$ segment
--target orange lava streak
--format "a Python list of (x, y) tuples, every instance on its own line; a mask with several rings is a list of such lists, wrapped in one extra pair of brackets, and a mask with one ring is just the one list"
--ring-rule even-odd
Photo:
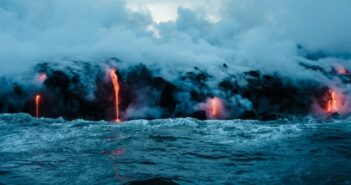
[(207, 103), (206, 113), (207, 111), (207, 116), (212, 119), (217, 119), (221, 117), (223, 113), (223, 107), (221, 99), (220, 99), (216, 97), (208, 99), (206, 105)]
[(327, 112), (332, 113), (338, 112), (337, 96), (335, 91), (331, 90), (329, 90), (330, 96), (330, 98), (327, 103), (328, 103), (327, 106)]
[(39, 109), (41, 96), (40, 95), (36, 95), (35, 98), (36, 113), (36, 117), (39, 118)]
[(211, 114), (213, 118), (214, 116), (214, 118), (218, 117), (219, 111), (219, 109), (220, 103), (218, 98), (214, 98), (212, 99), (211, 100)]
[(119, 116), (119, 93), (120, 87), (118, 81), (118, 77), (115, 72), (115, 70), (111, 70), (110, 72), (110, 76), (114, 87), (115, 105), (115, 117), (116, 115), (115, 121), (119, 122), (120, 121)]

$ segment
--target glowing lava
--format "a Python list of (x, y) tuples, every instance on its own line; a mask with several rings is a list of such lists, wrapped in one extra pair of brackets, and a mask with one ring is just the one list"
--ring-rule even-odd
[(116, 116), (115, 120), (116, 122), (120, 122), (119, 115), (119, 93), (120, 87), (118, 81), (118, 76), (116, 75), (116, 71), (114, 70), (110, 70), (110, 74), (111, 80), (113, 84), (114, 88), (115, 107), (115, 116)]
[(214, 98), (212, 99), (211, 100), (211, 113), (212, 117), (217, 118), (219, 114), (220, 110), (220, 100), (218, 98)]
[(35, 98), (35, 105), (36, 113), (36, 117), (39, 118), (39, 109), (41, 96), (40, 95), (36, 95)]
[(213, 119), (217, 119), (223, 116), (223, 110), (224, 110), (221, 99), (215, 97), (207, 100), (206, 105), (207, 108), (206, 109), (207, 115), (208, 117)]
[(337, 94), (335, 90), (331, 90), (331, 88), (328, 93), (329, 93), (329, 98), (327, 102), (326, 109), (327, 112), (330, 113), (335, 113), (340, 111), (340, 107), (342, 106), (340, 101), (340, 97)]

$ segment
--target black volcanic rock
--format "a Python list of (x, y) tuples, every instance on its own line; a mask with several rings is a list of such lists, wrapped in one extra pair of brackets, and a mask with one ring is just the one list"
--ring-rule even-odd
[(207, 119), (206, 112), (202, 110), (199, 110), (195, 112), (190, 115), (190, 117), (195, 118), (201, 120), (206, 120)]
[[(317, 104), (324, 109), (328, 98), (327, 93), (329, 89), (328, 85), (313, 79), (307, 80), (296, 80), (277, 74), (269, 74), (256, 70), (239, 73), (231, 74), (227, 64), (219, 67), (226, 71), (219, 77), (214, 73), (210, 73), (199, 67), (177, 72), (175, 77), (161, 76), (158, 69), (144, 64), (131, 65), (126, 67), (117, 67), (123, 63), (117, 59), (109, 59), (108, 61), (99, 63), (81, 62), (75, 61), (64, 64), (54, 63), (40, 63), (35, 68), (35, 74), (45, 73), (47, 77), (43, 84), (24, 85), (20, 83), (6, 83), (2, 80), (3, 84), (12, 84), (11, 88), (1, 91), (0, 112), (23, 112), (34, 113), (34, 97), (36, 93), (42, 94), (41, 109), (41, 116), (50, 117), (57, 117), (61, 116), (67, 119), (82, 118), (92, 120), (110, 120), (115, 119), (113, 86), (110, 79), (109, 70), (115, 69), (120, 87), (119, 99), (120, 118), (124, 120), (137, 118), (152, 119), (158, 118), (191, 117), (203, 120), (207, 118), (205, 105), (209, 98), (217, 97), (221, 99), (226, 112), (222, 119), (249, 119), (272, 120), (292, 116), (301, 116), (308, 115), (314, 100), (317, 100)], [(301, 64), (307, 70), (317, 72), (331, 79), (337, 79), (346, 84), (350, 82), (348, 74), (340, 75), (334, 72), (329, 72), (320, 67)]]
[(259, 118), (263, 120), (274, 119), (281, 115), (304, 115), (308, 114), (315, 93), (319, 91), (321, 84), (312, 81), (310, 82), (305, 82), (297, 83), (279, 76), (275, 75), (263, 75), (256, 71), (250, 71), (245, 74), (248, 84), (243, 87), (239, 87), (239, 93), (244, 97), (250, 100), (253, 104), (253, 109), (256, 114)]

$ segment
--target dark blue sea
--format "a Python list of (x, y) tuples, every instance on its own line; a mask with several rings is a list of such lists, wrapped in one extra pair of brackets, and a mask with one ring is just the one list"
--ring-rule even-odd
[(86, 185), (95, 184), (154, 184), (191, 184), (206, 185), (223, 184), (227, 185), (234, 184), (250, 185), (275, 184), (346, 185), (351, 184), (351, 118), (323, 120), (312, 118), (304, 118), (264, 122), (243, 120), (215, 121), (201, 121), (189, 118), (153, 120), (154, 121), (140, 120), (128, 121), (121, 124), (103, 121), (93, 122), (81, 120), (69, 121), (62, 119), (33, 118), (25, 114), (1, 114), (0, 119), (0, 184), (82, 184)]

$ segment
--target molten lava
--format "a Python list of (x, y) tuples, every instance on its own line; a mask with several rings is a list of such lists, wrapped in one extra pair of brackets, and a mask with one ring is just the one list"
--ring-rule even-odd
[(224, 111), (223, 105), (221, 99), (214, 97), (215, 98), (208, 99), (206, 103), (206, 107), (207, 117), (211, 118), (212, 119), (217, 119), (223, 116), (223, 109)]
[(116, 116), (115, 120), (116, 122), (120, 122), (119, 115), (119, 93), (120, 87), (118, 81), (118, 75), (117, 77), (116, 72), (115, 70), (111, 70), (110, 73), (111, 80), (114, 87), (114, 91), (115, 105), (115, 116)]
[(329, 97), (327, 101), (326, 110), (329, 113), (345, 112), (341, 109), (343, 109), (343, 104), (341, 95), (338, 95), (336, 91), (331, 89), (328, 92)]
[(217, 118), (219, 114), (220, 109), (219, 105), (220, 107), (220, 100), (218, 98), (214, 98), (212, 99), (211, 100), (211, 114), (213, 118)]
[(35, 98), (35, 103), (36, 117), (39, 118), (39, 109), (41, 96), (40, 95), (36, 95)]

